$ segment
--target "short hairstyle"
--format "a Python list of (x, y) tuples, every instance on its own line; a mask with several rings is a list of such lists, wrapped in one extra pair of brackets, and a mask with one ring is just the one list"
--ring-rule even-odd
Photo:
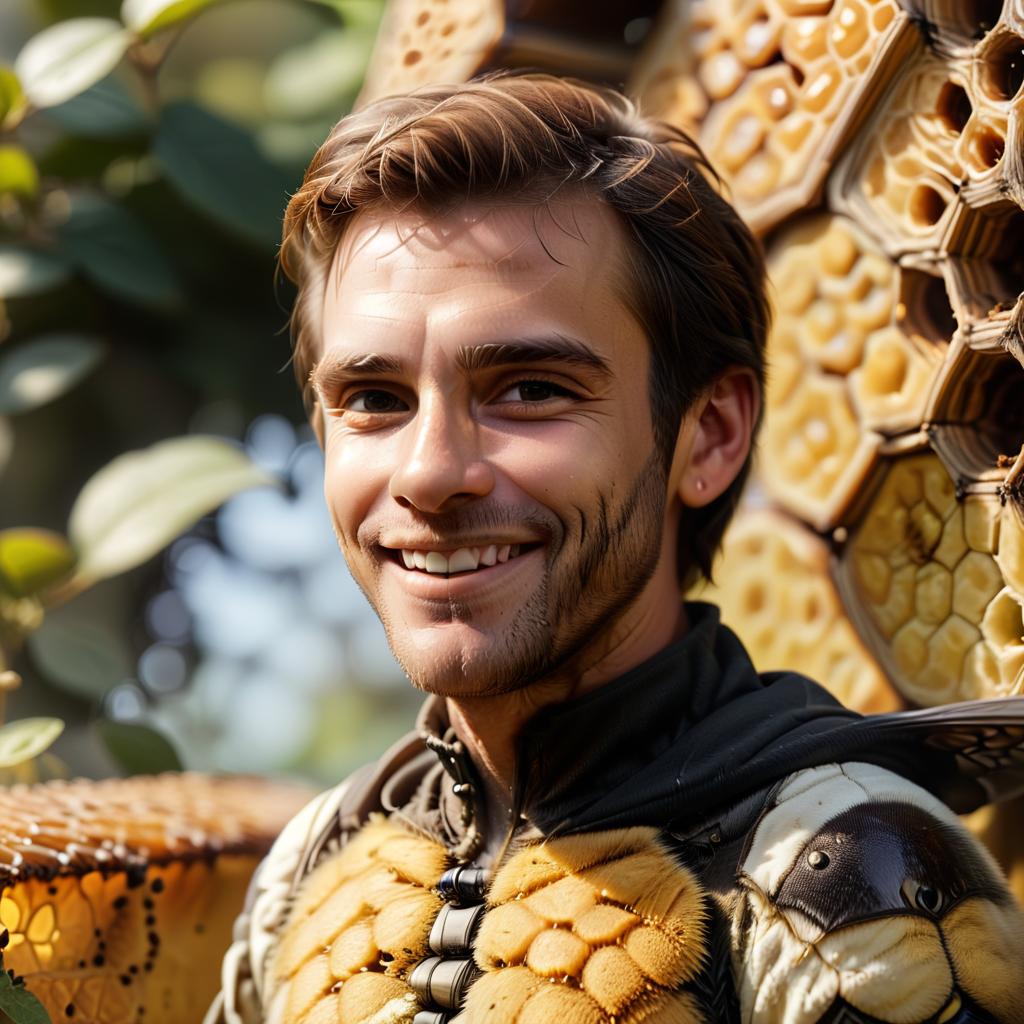
[[(611, 89), (539, 73), (498, 73), (457, 85), (433, 86), (376, 101), (341, 119), (316, 153), (286, 211), (279, 262), (298, 289), (291, 320), (294, 366), (306, 411), (323, 442), (321, 410), (309, 376), (317, 356), (328, 272), (351, 213), (376, 206), (438, 213), (466, 200), (543, 203), (564, 188), (582, 189), (615, 211), (629, 238), (627, 303), (647, 334), (651, 351), (649, 388), (655, 441), (668, 468), (685, 411), (732, 365), (751, 369), (763, 391), (765, 340), (770, 318), (763, 255), (757, 240), (715, 186), (719, 181), (697, 144), (679, 128), (641, 116), (629, 98)], [(750, 470), (751, 457), (725, 493), (701, 509), (686, 509), (680, 526), (678, 570), (685, 586), (710, 573), (712, 561)]]

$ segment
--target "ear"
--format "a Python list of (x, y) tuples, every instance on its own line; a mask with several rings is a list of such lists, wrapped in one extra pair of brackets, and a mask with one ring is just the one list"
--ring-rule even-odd
[(742, 469), (751, 448), (753, 431), (759, 415), (761, 399), (760, 389), (753, 371), (744, 367), (731, 367), (720, 375), (685, 416), (681, 425), (669, 478), (671, 496), (678, 496), (684, 507), (696, 508), (705, 506), (724, 493)]

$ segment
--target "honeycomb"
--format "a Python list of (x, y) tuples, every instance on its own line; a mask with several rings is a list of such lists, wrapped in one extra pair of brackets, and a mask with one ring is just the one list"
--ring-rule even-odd
[(910, 293), (920, 292), (924, 285), (885, 257), (852, 221), (823, 213), (797, 220), (778, 234), (767, 251), (776, 313), (768, 344), (770, 374), (760, 466), (765, 488), (782, 505), (823, 531), (836, 524), (872, 469), (884, 436), (915, 427), (921, 422), (931, 382), (941, 361), (946, 328), (921, 315)]
[(646, 112), (697, 129), (702, 146), (728, 183), (737, 206), (755, 228), (763, 231), (806, 204), (819, 190), (832, 157), (918, 38), (896, 0), (696, 0), (671, 6), (663, 20), (662, 37), (652, 41), (634, 73), (631, 89), (640, 97)]
[(705, 587), (698, 596), (720, 605), (723, 621), (737, 633), (761, 671), (787, 670), (795, 666), (821, 683), (845, 705), (866, 714), (896, 710), (903, 704), (847, 619), (839, 594), (829, 575), (830, 552), (827, 545), (790, 518), (770, 510), (751, 510), (741, 512), (729, 527), (713, 572), (718, 585)]
[(1024, 684), (1024, 591), (1016, 589), (1024, 580), (1022, 525), (1012, 504), (1002, 505), (994, 495), (973, 494), (959, 499), (955, 485), (938, 456), (928, 452), (893, 461), (878, 492), (848, 542), (842, 556), (848, 601), (865, 638), (901, 693), (916, 704), (927, 705), (1020, 693)]
[(388, 5), (360, 95), (359, 103), (433, 83), (467, 80), (483, 66), (502, 37), (505, 27), (504, 4), (499, 0), (463, 0), (453, 3), (448, 0), (393, 0)]
[(249, 779), (214, 779), (189, 774), (91, 783), (86, 781), (0, 788), (0, 934), (7, 935), (1, 966), (25, 979), (26, 987), (42, 1002), (55, 1024), (72, 1018), (98, 1024), (128, 1024), (135, 1021), (174, 1023), (200, 1019), (219, 985), (219, 962), (230, 941), (233, 919), (240, 910), (251, 874), (278, 831), (309, 794), (295, 788), (275, 787)]

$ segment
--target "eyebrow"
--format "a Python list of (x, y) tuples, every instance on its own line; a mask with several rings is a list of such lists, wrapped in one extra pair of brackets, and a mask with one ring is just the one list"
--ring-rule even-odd
[(467, 372), (500, 366), (550, 362), (569, 363), (591, 370), (605, 377), (612, 377), (612, 371), (606, 360), (580, 340), (557, 333), (549, 337), (524, 338), (459, 347), (456, 354), (456, 364)]
[(336, 386), (356, 375), (376, 376), (381, 375), (398, 375), (402, 373), (403, 365), (397, 358), (374, 353), (358, 354), (347, 356), (341, 356), (336, 353), (329, 353), (320, 359), (310, 372), (309, 378), (314, 388), (322, 394), (330, 393)]
[[(458, 347), (455, 357), (456, 365), (467, 373), (500, 366), (545, 363), (567, 363), (580, 366), (606, 378), (614, 376), (606, 360), (582, 341), (562, 334), (548, 336), (520, 338)], [(317, 362), (310, 374), (310, 381), (320, 393), (330, 393), (333, 388), (353, 377), (401, 375), (406, 367), (397, 357), (374, 353), (362, 353), (343, 356), (335, 353), (329, 353)]]

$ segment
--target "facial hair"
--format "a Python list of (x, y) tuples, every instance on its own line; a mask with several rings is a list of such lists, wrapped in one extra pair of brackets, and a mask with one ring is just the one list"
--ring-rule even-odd
[[(592, 509), (574, 508), (571, 522), (560, 521), (549, 509), (507, 509), (484, 504), (428, 521), (443, 536), (526, 522), (543, 530), (548, 539), (548, 561), (540, 584), (495, 637), (486, 653), (462, 654), (458, 660), (423, 664), (405, 635), (402, 623), (394, 621), (384, 606), (367, 595), (382, 621), (391, 650), (413, 685), (425, 691), (451, 697), (492, 696), (520, 690), (563, 669), (626, 612), (655, 571), (659, 557), (665, 509), (667, 477), (663, 460), (652, 452), (622, 499), (615, 499), (614, 489), (597, 493)], [(472, 602), (452, 599), (446, 612), (439, 612), (438, 621), (473, 623)]]

